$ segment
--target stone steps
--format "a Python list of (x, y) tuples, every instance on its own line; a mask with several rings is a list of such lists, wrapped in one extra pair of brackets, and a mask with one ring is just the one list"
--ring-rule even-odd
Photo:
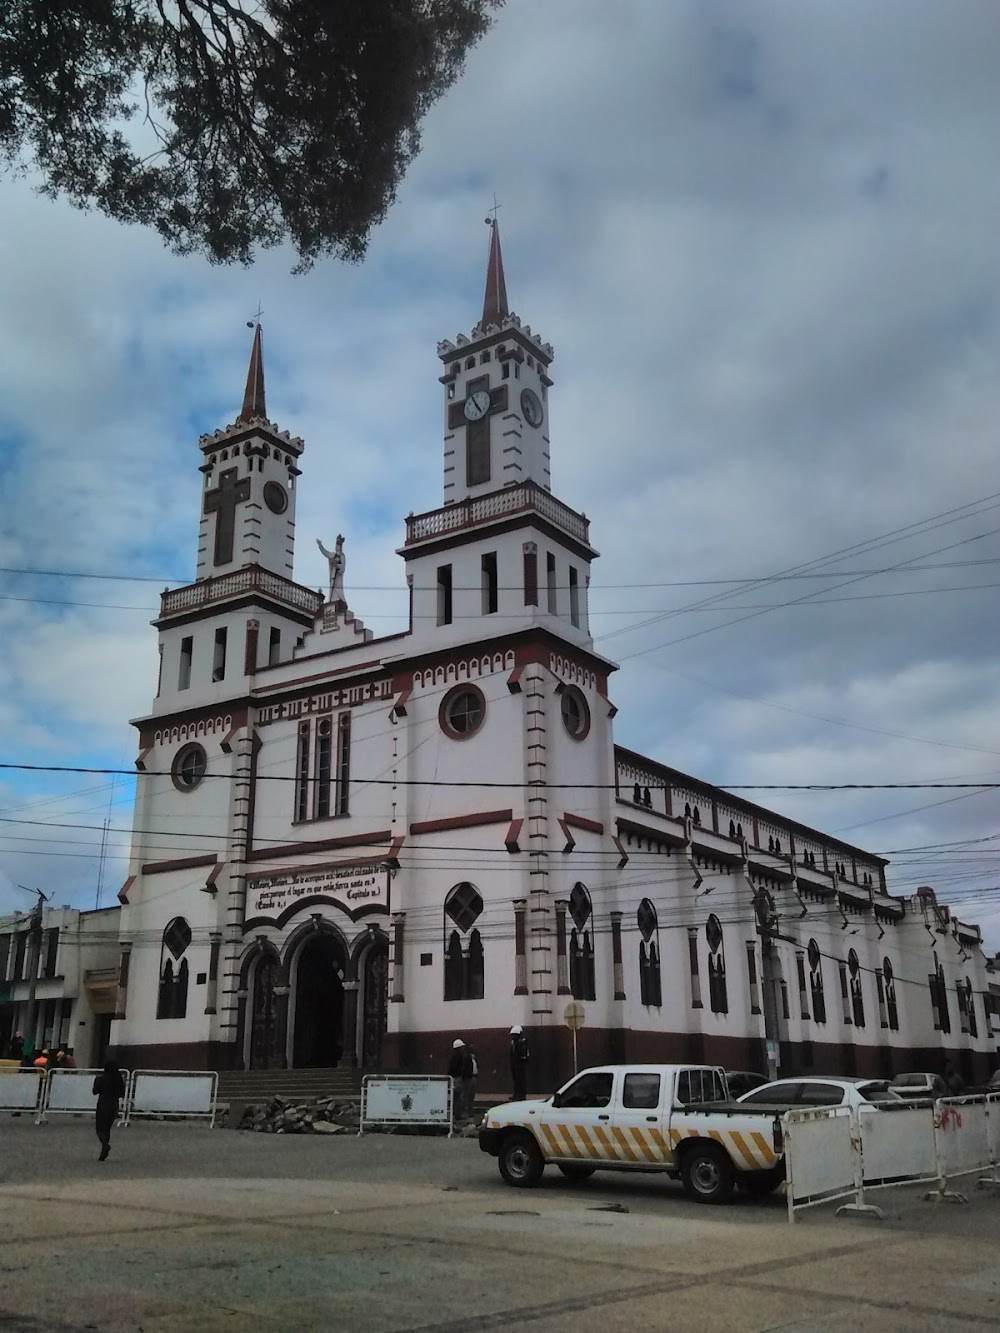
[(308, 1100), (326, 1096), (338, 1096), (348, 1100), (360, 1098), (362, 1071), (351, 1069), (306, 1069), (302, 1070), (260, 1070), (220, 1072), (218, 1094), (220, 1101), (245, 1101), (264, 1100), (277, 1096), (292, 1100)]

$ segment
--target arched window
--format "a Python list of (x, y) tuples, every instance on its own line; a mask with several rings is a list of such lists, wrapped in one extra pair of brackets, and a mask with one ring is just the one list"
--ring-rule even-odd
[(471, 883), (463, 882), (454, 887), (446, 897), (444, 906), (445, 936), (444, 1000), (482, 999), (484, 995), (484, 954), (480, 930), (473, 928), (483, 911), (483, 900), (477, 889)]
[(491, 359), (491, 355), (488, 349), (482, 352), (480, 356), (480, 364), (484, 364), (489, 363)]
[(658, 920), (655, 908), (651, 901), (647, 898), (640, 903), (637, 913), (637, 923), (641, 938), (639, 952), (640, 986), (641, 1004), (649, 1006), (660, 1007), (662, 1002), (659, 949), (658, 944)]
[(728, 1003), (723, 934), (721, 923), (717, 915), (711, 914), (706, 925), (706, 937), (709, 948), (709, 976), (710, 1006), (713, 1013), (728, 1013)]
[(592, 933), (592, 905), (590, 896), (584, 885), (576, 883), (570, 895), (569, 908), (574, 924), (569, 943), (570, 988), (574, 998), (580, 1000), (594, 1000), (596, 996), (594, 953)]
[(816, 1022), (825, 1024), (826, 1020), (825, 994), (822, 967), (822, 956), (818, 945), (815, 939), (810, 939), (807, 950), (810, 973), (810, 987), (813, 1009), (813, 1017)]
[(975, 1039), (978, 1035), (978, 1029), (974, 996), (973, 987), (971, 979), (967, 977), (965, 982), (966, 996), (966, 1005), (969, 1028), (970, 1035)]
[(186, 1012), (189, 975), (188, 961), (184, 956), (192, 938), (190, 926), (184, 918), (176, 917), (168, 924), (162, 938), (157, 1009), (157, 1019), (185, 1018)]
[(945, 1033), (950, 1033), (950, 1015), (948, 1005), (947, 988), (943, 966), (939, 961), (935, 952), (934, 956), (935, 970), (928, 977), (932, 1009), (934, 1028)]
[(848, 967), (851, 1007), (854, 1026), (862, 1029), (865, 1025), (864, 1003), (861, 971), (858, 956), (855, 950), (851, 949), (848, 955)]
[(883, 960), (883, 968), (882, 972), (886, 1007), (887, 1023), (890, 1030), (899, 1030), (899, 1025), (894, 973), (890, 959), (886, 956)]

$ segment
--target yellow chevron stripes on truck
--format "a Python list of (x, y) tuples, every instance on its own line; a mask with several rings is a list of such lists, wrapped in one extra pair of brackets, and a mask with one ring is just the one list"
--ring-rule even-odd
[(724, 1148), (737, 1168), (743, 1170), (760, 1170), (774, 1166), (776, 1156), (766, 1137), (758, 1131), (712, 1130), (703, 1136), (696, 1128), (670, 1129), (667, 1136), (654, 1127), (583, 1125), (567, 1121), (550, 1124), (543, 1122), (532, 1127), (541, 1138), (546, 1158), (612, 1162), (630, 1165), (672, 1165), (676, 1148), (686, 1138), (707, 1137)]

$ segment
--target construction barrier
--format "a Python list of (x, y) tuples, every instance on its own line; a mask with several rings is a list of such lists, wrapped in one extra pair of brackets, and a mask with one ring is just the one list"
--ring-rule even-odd
[(933, 1180), (937, 1173), (933, 1108), (925, 1105), (859, 1114), (858, 1119), (860, 1138), (860, 1153), (863, 1164), (863, 1182), (870, 1188), (905, 1181)]
[(9, 1111), (36, 1111), (42, 1093), (43, 1075), (39, 1069), (17, 1068), (6, 1072), (0, 1080), (0, 1110)]
[[(97, 1069), (75, 1069), (53, 1068), (44, 1077), (44, 1086), (38, 1108), (37, 1123), (44, 1123), (50, 1114), (74, 1114), (93, 1113), (96, 1109), (98, 1099), (93, 1090), (94, 1079), (104, 1071)], [(121, 1070), (126, 1089), (126, 1097), (122, 1099), (123, 1109), (128, 1100), (129, 1074), (127, 1070)]]
[(992, 1179), (994, 1184), (1000, 1182), (1000, 1094), (987, 1097), (988, 1123), (988, 1136), (990, 1153), (992, 1164)]
[(856, 1191), (856, 1174), (855, 1123), (850, 1107), (823, 1107), (788, 1111), (782, 1118), (786, 1178), (785, 1187), (789, 1221), (794, 1223), (796, 1211), (848, 1196)]
[(123, 1121), (126, 1126), (134, 1119), (168, 1115), (189, 1118), (207, 1118), (213, 1129), (216, 1115), (218, 1074), (214, 1071), (138, 1070), (132, 1073)]
[(361, 1109), (359, 1123), (359, 1136), (368, 1128), (409, 1125), (446, 1127), (450, 1138), (453, 1131), (453, 1079), (449, 1076), (367, 1075), (363, 1078)]
[(838, 1214), (860, 1213), (882, 1218), (881, 1210), (865, 1201), (866, 1192), (894, 1185), (937, 1181), (937, 1188), (923, 1197), (965, 1202), (965, 1196), (948, 1188), (949, 1182), (971, 1174), (987, 1172), (980, 1185), (1000, 1185), (1000, 1097), (947, 1097), (931, 1103), (852, 1110), (842, 1107), (787, 1112), (783, 1118), (786, 1201), (791, 1223), (800, 1209), (854, 1196), (836, 1210)]
[(995, 1180), (998, 1160), (991, 1143), (990, 1120), (1000, 1118), (1000, 1099), (981, 1097), (950, 1097), (936, 1101), (934, 1109), (935, 1144), (937, 1161), (938, 1189), (925, 1197), (965, 1202), (965, 1195), (948, 1189), (949, 1181), (989, 1169)]

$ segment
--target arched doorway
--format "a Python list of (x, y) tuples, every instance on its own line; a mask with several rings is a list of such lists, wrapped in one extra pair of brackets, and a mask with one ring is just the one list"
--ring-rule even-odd
[(376, 1070), (381, 1068), (383, 1040), (387, 1025), (388, 997), (388, 941), (381, 935), (367, 950), (362, 961), (362, 993), (361, 1064), (365, 1069)]
[(252, 998), (249, 1066), (253, 1069), (275, 1069), (283, 1066), (281, 1046), (282, 1042), (278, 1011), (279, 997), (274, 993), (279, 980), (280, 964), (273, 954), (267, 952), (260, 956), (254, 968)]
[(344, 998), (343, 979), (346, 966), (346, 956), (338, 939), (327, 933), (317, 933), (309, 937), (301, 947), (296, 961), (294, 986), (295, 1006), (293, 1049), (293, 1067), (331, 1067), (337, 1065), (343, 1053)]

